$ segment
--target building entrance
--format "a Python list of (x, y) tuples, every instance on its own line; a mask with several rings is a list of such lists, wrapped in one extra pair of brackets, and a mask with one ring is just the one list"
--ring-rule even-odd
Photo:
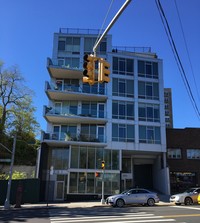
[(64, 175), (57, 175), (57, 181), (55, 183), (55, 200), (64, 200), (65, 184), (66, 186), (65, 177), (66, 179), (68, 178)]
[(134, 165), (134, 179), (135, 185), (136, 187), (140, 187), (150, 189), (154, 188), (153, 187), (153, 180), (152, 169), (152, 165), (150, 164), (144, 164), (142, 165)]

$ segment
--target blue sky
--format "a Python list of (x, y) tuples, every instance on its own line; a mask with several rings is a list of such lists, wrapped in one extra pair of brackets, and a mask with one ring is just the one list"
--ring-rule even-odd
[[(37, 109), (36, 116), (37, 120), (40, 124), (42, 129), (46, 130), (46, 123), (42, 115), (43, 106), (48, 104), (47, 98), (44, 91), (44, 83), (49, 77), (46, 67), (46, 63), (47, 57), (51, 57), (52, 53), (53, 39), (53, 33), (59, 31), (59, 28), (69, 28), (100, 29), (112, 0), (89, 0), (85, 1), (81, 0), (0, 0), (1, 9), (0, 16), (0, 60), (5, 61), (5, 68), (14, 65), (18, 65), (23, 76), (25, 77), (27, 86), (35, 91), (34, 101), (34, 105)], [(173, 108), (174, 128), (196, 127), (200, 127), (200, 121), (194, 110), (190, 100), (178, 69), (169, 43), (154, 0), (132, 0), (128, 6), (109, 32), (113, 37), (113, 46), (151, 47), (152, 52), (156, 52), (159, 58), (163, 59), (164, 86), (172, 88), (173, 100)], [(199, 55), (200, 49), (200, 27), (199, 23), (200, 19), (200, 0), (176, 0), (177, 5), (183, 28), (193, 71), (193, 75), (187, 53), (175, 4), (175, 0), (161, 0), (164, 9), (183, 65), (197, 105), (200, 111), (200, 102), (195, 85), (194, 78), (198, 87), (200, 80), (199, 72), (200, 68)], [(106, 28), (110, 21), (125, 1), (126, 0), (114, 0), (105, 24), (104, 28)]]

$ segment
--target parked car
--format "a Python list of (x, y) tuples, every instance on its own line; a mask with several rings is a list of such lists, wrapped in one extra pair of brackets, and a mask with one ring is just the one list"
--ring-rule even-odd
[(106, 199), (106, 203), (111, 205), (115, 207), (115, 206), (119, 207), (123, 207), (124, 205), (133, 204), (141, 204), (143, 205), (154, 206), (156, 202), (157, 203), (159, 202), (159, 198), (157, 194), (146, 189), (139, 188), (135, 188), (123, 192), (120, 194), (110, 196)]
[(200, 204), (200, 194), (199, 192), (197, 199), (198, 204)]
[(190, 205), (196, 203), (197, 203), (197, 199), (199, 192), (200, 194), (200, 189), (199, 187), (197, 188), (191, 188), (182, 193), (173, 195), (170, 198), (170, 202), (174, 202), (177, 205), (185, 204), (186, 205)]

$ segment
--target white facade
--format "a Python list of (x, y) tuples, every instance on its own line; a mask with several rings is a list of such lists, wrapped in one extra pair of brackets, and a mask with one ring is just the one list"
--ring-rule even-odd
[[(166, 139), (165, 128), (164, 95), (162, 60), (157, 58), (156, 53), (146, 52), (139, 52), (139, 48), (133, 51), (133, 48), (112, 48), (112, 36), (108, 35), (97, 50), (98, 57), (106, 58), (110, 65), (110, 82), (106, 84), (96, 84), (92, 86), (82, 83), (82, 75), (83, 57), (85, 53), (90, 54), (98, 34), (97, 30), (77, 30), (63, 29), (54, 34), (53, 53), (52, 58), (48, 60), (47, 66), (50, 76), (50, 81), (45, 83), (45, 90), (49, 100), (49, 105), (44, 107), (44, 116), (47, 121), (47, 131), (43, 135), (42, 139), (40, 177), (43, 183), (51, 182), (46, 184), (46, 191), (52, 191), (50, 198), (55, 200), (80, 195), (92, 196), (101, 194), (101, 161), (104, 160), (106, 164), (105, 175), (105, 194), (108, 195), (136, 186), (157, 190), (165, 194), (169, 194), (168, 168), (166, 166)], [(96, 172), (100, 173), (100, 177), (95, 177)], [(50, 166), (53, 171), (49, 172)]]

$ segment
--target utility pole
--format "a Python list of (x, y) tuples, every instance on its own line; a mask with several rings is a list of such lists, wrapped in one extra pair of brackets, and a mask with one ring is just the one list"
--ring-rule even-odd
[(13, 145), (13, 149), (11, 152), (7, 147), (7, 149), (12, 155), (10, 169), (9, 173), (9, 177), (7, 191), (6, 199), (4, 205), (4, 209), (9, 209), (10, 207), (10, 194), (11, 188), (12, 176), (14, 161), (15, 154), (16, 144), (16, 135), (14, 136)]
[(118, 18), (122, 13), (131, 1), (132, 0), (126, 0), (126, 1), (119, 10), (114, 17), (105, 30), (97, 42), (93, 48), (94, 56), (95, 58), (96, 56), (96, 50), (98, 46), (102, 40), (111, 28)]
[[(119, 10), (114, 17), (105, 30), (97, 42), (93, 47), (94, 57), (96, 57), (96, 50), (98, 46), (102, 40), (114, 24), (118, 18), (122, 13), (131, 1), (132, 0), (126, 0), (126, 1)], [(110, 80), (108, 76), (110, 73), (107, 69), (107, 68), (109, 65), (109, 63), (107, 63), (104, 61), (102, 61), (102, 68), (103, 68), (100, 73), (101, 74), (103, 75), (105, 73), (105, 77), (103, 78), (101, 77), (100, 76), (98, 81), (100, 82), (105, 81), (105, 82), (109, 82), (109, 80)], [(102, 161), (102, 196), (101, 203), (104, 204), (105, 204), (104, 193), (104, 183), (105, 165), (105, 161)], [(105, 72), (103, 72), (104, 69)]]

